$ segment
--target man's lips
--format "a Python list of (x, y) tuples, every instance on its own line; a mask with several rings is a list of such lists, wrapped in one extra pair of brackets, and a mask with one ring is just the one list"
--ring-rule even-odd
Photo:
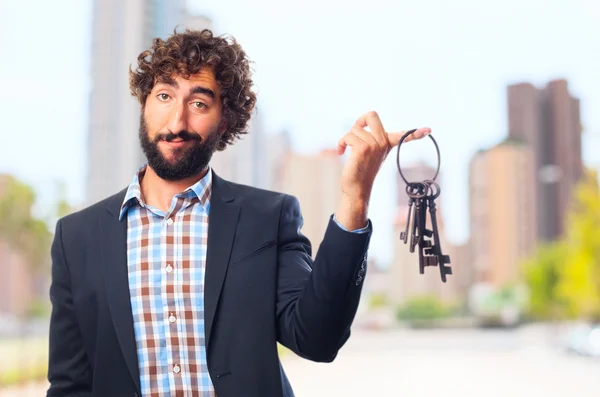
[(193, 140), (189, 140), (175, 139), (177, 140), (165, 141), (167, 140), (162, 140), (165, 144), (171, 147), (181, 147), (186, 145), (187, 143), (192, 141)]

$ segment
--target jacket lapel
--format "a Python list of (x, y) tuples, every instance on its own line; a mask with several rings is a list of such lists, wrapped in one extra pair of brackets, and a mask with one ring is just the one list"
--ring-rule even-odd
[(233, 186), (213, 173), (212, 178), (212, 189), (210, 206), (205, 277), (204, 306), (206, 335), (207, 346), (210, 342), (210, 338), (219, 299), (229, 262), (240, 210), (239, 205), (233, 203), (235, 198)]
[(139, 392), (141, 388), (133, 321), (129, 290), (127, 260), (127, 220), (126, 216), (119, 222), (119, 211), (125, 195), (125, 190), (110, 199), (107, 212), (103, 218), (100, 233), (102, 244), (101, 248), (104, 271), (105, 288), (109, 307), (118, 340), (128, 368)]

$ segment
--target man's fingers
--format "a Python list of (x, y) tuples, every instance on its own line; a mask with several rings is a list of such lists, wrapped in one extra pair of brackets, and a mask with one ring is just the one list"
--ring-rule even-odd
[(355, 125), (356, 126), (353, 126), (350, 132), (357, 136), (363, 141), (367, 144), (370, 144), (377, 145), (378, 143), (373, 135), (367, 131)]
[(347, 146), (356, 147), (369, 145), (356, 134), (351, 131), (347, 133), (338, 141), (338, 145), (337, 150), (340, 155), (344, 153)]
[[(427, 127), (423, 127), (418, 129), (414, 132), (406, 137), (403, 142), (404, 143), (423, 138), (431, 133), (431, 129)], [(387, 133), (388, 137), (391, 147), (394, 147), (398, 145), (402, 137), (407, 131), (401, 131), (403, 132), (391, 133)]]
[[(390, 149), (398, 145), (403, 136), (408, 131), (386, 133), (379, 117), (376, 112), (369, 112), (358, 118), (350, 132), (343, 136), (338, 143), (338, 154), (343, 154), (348, 146), (366, 145), (366, 147), (375, 144), (382, 148)], [(431, 133), (431, 128), (427, 127), (421, 127), (409, 135), (404, 139), (403, 143), (424, 138)], [(370, 132), (364, 129), (369, 126)]]
[(386, 134), (382, 123), (378, 115), (375, 111), (372, 111), (367, 113), (362, 116), (355, 122), (355, 126), (363, 129), (369, 127), (371, 133), (375, 139), (381, 147), (388, 147), (388, 138)]

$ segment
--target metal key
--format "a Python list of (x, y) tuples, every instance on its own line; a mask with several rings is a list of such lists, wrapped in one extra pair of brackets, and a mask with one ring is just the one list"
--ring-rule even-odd
[(410, 252), (414, 254), (415, 247), (418, 245), (421, 238), (419, 227), (420, 219), (422, 215), (422, 210), (423, 198), (427, 192), (425, 184), (421, 183), (415, 183), (415, 185), (419, 185), (419, 189), (417, 193), (412, 193), (412, 196), (415, 202), (413, 214), (413, 218), (411, 238), (410, 245)]
[(409, 197), (408, 204), (408, 212), (405, 230), (400, 233), (400, 240), (404, 242), (406, 245), (408, 238), (409, 226), (411, 221), (412, 209), (413, 209), (414, 199), (411, 197)]
[(444, 265), (451, 263), (449, 256), (442, 253), (441, 242), (439, 236), (436, 213), (436, 207), (435, 200), (440, 194), (441, 190), (438, 184), (433, 181), (425, 181), (429, 184), (435, 186), (438, 190), (433, 194), (425, 196), (429, 210), (432, 223), (434, 243), (432, 247), (427, 250), (427, 253), (431, 253), (437, 257), (437, 264), (440, 269), (441, 280), (446, 283), (446, 275), (452, 275), (452, 268)]
[[(407, 220), (405, 228), (405, 231), (401, 232), (400, 236), (400, 240), (401, 240), (406, 244), (408, 240), (409, 230), (411, 223), (411, 217), (414, 223), (416, 208), (414, 207), (415, 199), (415, 194), (419, 196), (418, 191), (419, 193), (419, 184), (410, 185), (406, 185), (406, 193), (409, 197), (408, 206), (408, 211)], [(411, 243), (412, 245), (412, 238)]]
[[(431, 249), (433, 246), (433, 242), (430, 240), (433, 236), (433, 230), (426, 229), (426, 219), (423, 222), (423, 235), (424, 237), (421, 246), (422, 251), (423, 249), (423, 259), (421, 264), (420, 269), (421, 274), (424, 274), (424, 268), (430, 266), (438, 266), (438, 257), (431, 254)], [(428, 181), (424, 181), (428, 187), (428, 191), (431, 190), (430, 184)], [(429, 205), (427, 199), (424, 200), (428, 208)]]
[(426, 242), (424, 234), (425, 226), (427, 211), (427, 203), (425, 199), (420, 199), (421, 201), (420, 210), (417, 221), (418, 225), (418, 230), (419, 240), (418, 244), (419, 248), (418, 252), (419, 256), (419, 264), (420, 274), (424, 274), (425, 261), (424, 258), (425, 253), (424, 252), (424, 246)]
[[(432, 241), (428, 238), (431, 238), (433, 234), (432, 230), (427, 229), (427, 212), (428, 202), (425, 196), (423, 202), (421, 206), (421, 215), (419, 221), (419, 233), (420, 237), (419, 242), (419, 266), (420, 274), (424, 274), (425, 267), (430, 266), (437, 266), (437, 257), (428, 254), (428, 249), (432, 247)], [(429, 184), (426, 188), (429, 189)]]

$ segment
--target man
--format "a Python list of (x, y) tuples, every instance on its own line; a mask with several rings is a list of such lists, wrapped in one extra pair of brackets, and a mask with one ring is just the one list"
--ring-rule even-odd
[[(52, 252), (51, 316), (48, 397), (87, 396), (184, 396), (257, 397), (294, 396), (278, 357), (277, 341), (308, 360), (330, 363), (347, 340), (360, 298), (372, 226), (366, 214), (374, 179), (388, 152), (399, 142), (401, 134), (386, 133), (376, 113), (371, 112), (358, 119), (352, 130), (338, 141), (340, 155), (349, 145), (352, 150), (341, 179), (342, 199), (331, 219), (314, 263), (310, 243), (301, 233), (302, 217), (296, 197), (224, 181), (208, 166), (212, 153), (233, 143), (245, 130), (256, 100), (246, 54), (234, 40), (213, 36), (209, 30), (178, 33), (166, 40), (155, 39), (152, 50), (141, 53), (137, 70), (130, 72), (130, 87), (142, 107), (139, 136), (147, 161), (124, 190), (86, 209), (58, 220)], [(430, 130), (422, 128), (412, 136), (422, 138)]]

